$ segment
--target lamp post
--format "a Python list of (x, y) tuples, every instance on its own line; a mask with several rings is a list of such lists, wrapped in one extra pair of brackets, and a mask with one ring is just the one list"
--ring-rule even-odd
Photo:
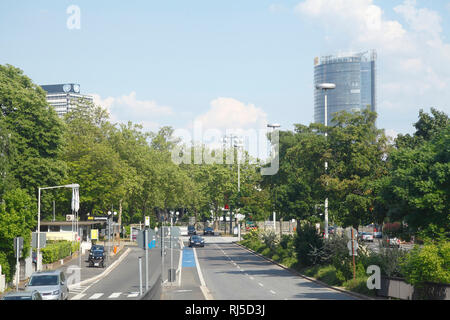
[(72, 193), (72, 210), (78, 213), (79, 207), (79, 194), (78, 192), (79, 188), (79, 184), (70, 184), (68, 185), (57, 186), (47, 187), (39, 187), (38, 190), (38, 215), (37, 238), (37, 253), (37, 265), (36, 267), (37, 271), (40, 271), (41, 262), (40, 259), (40, 211), (41, 203), (40, 199), (41, 195), (41, 191), (44, 190), (63, 188), (72, 188), (73, 192)]
[[(321, 90), (323, 91), (325, 95), (324, 100), (325, 98), (324, 118), (324, 122), (326, 128), (327, 126), (328, 115), (327, 104), (327, 92), (328, 90), (332, 90), (336, 88), (336, 85), (333, 83), (323, 83), (316, 85), (316, 90)], [(324, 215), (325, 213), (324, 230), (325, 234), (324, 235), (327, 240), (329, 236), (328, 233), (328, 196), (325, 200), (325, 210)], [(325, 171), (327, 171), (328, 167), (328, 163), (329, 162), (325, 161)], [(327, 129), (325, 132), (325, 138), (327, 138)]]
[[(274, 231), (275, 233), (276, 231), (276, 214), (275, 210), (276, 200), (276, 192), (274, 192), (273, 213)], [(275, 128), (279, 128), (282, 126), (279, 124), (267, 124), (267, 127), (272, 129), (271, 133), (273, 134), (273, 132), (277, 129)], [(273, 189), (273, 175), (271, 175), (271, 183)], [(272, 146), (271, 149), (271, 157), (273, 156), (272, 151)], [(271, 139), (272, 141), (272, 136)], [(281, 229), (281, 224), (280, 227)]]
[[(240, 159), (241, 161), (240, 153), (240, 149), (243, 148), (243, 139), (240, 137), (235, 136), (234, 139), (234, 146), (237, 150), (237, 154), (238, 172), (238, 202), (240, 198)], [(232, 212), (230, 209), (230, 234), (232, 234)]]

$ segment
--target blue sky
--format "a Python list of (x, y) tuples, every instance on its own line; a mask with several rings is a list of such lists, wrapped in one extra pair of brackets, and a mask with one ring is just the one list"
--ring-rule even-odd
[[(162, 125), (170, 125), (176, 128), (190, 128), (194, 120), (201, 121), (205, 127), (224, 129), (233, 127), (252, 128), (262, 127), (268, 122), (279, 122), (284, 129), (291, 129), (294, 123), (308, 124), (313, 121), (313, 57), (352, 50), (361, 51), (376, 49), (378, 53), (378, 97), (379, 127), (387, 129), (389, 133), (411, 133), (420, 108), (436, 107), (450, 113), (450, 0), (292, 0), (278, 1), (274, 0), (120, 1), (33, 1), (1, 0), (0, 5), (0, 64), (11, 64), (20, 68), (38, 84), (79, 83), (83, 93), (95, 94), (97, 101), (109, 110), (114, 121), (131, 121), (143, 124), (147, 130), (155, 130)], [(80, 29), (67, 29), (67, 21), (70, 16), (66, 11), (71, 4), (80, 7)]]

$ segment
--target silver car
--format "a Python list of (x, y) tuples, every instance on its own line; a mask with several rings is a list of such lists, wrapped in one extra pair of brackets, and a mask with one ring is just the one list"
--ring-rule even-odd
[(37, 290), (41, 295), (43, 300), (67, 300), (69, 292), (65, 277), (64, 272), (58, 270), (53, 271), (49, 271), (39, 272), (33, 273), (29, 281), (26, 286), (27, 291)]
[(11, 292), (4, 296), (2, 300), (42, 300), (42, 296), (40, 294), (37, 290), (32, 290), (34, 291), (25, 291)]

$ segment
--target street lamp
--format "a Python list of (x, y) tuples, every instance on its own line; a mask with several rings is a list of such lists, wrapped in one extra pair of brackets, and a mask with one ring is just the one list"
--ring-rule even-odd
[(58, 186), (46, 187), (39, 187), (38, 190), (38, 215), (37, 238), (37, 265), (36, 267), (37, 271), (40, 271), (40, 236), (40, 201), (41, 191), (44, 190), (54, 189), (61, 188), (72, 188), (72, 210), (78, 213), (79, 207), (79, 194), (78, 192), (79, 188), (79, 184), (69, 184), (67, 185)]
[[(274, 231), (275, 233), (276, 231), (276, 214), (275, 209), (276, 195), (276, 191), (274, 194), (274, 200), (273, 209), (274, 209), (273, 213)], [(281, 126), (280, 124), (267, 124), (267, 127), (272, 129), (271, 134), (278, 128), (282, 127)], [(272, 188), (273, 190), (273, 175), (271, 175), (271, 180)], [(271, 159), (273, 155), (272, 152), (272, 147), (271, 149)], [(271, 142), (272, 140), (272, 135), (271, 137)], [(280, 227), (281, 229), (281, 224)]]
[[(316, 84), (316, 89), (324, 91), (325, 97), (324, 119), (325, 128), (326, 127), (327, 127), (328, 114), (327, 105), (327, 92), (328, 90), (332, 90), (336, 88), (336, 85), (333, 83), (322, 83), (317, 85)], [(325, 210), (324, 233), (325, 237), (327, 240), (329, 236), (328, 233), (328, 198), (326, 198), (325, 201)], [(328, 165), (327, 161), (325, 161), (325, 171), (327, 171)], [(325, 130), (325, 138), (327, 138), (327, 130)]]

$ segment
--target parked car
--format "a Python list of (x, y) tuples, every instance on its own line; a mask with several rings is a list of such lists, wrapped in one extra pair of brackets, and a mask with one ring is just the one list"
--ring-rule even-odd
[(248, 232), (253, 230), (257, 230), (258, 229), (254, 222), (250, 221), (248, 221), (245, 223), (246, 227), (246, 231)]
[(372, 233), (368, 232), (360, 232), (362, 233), (358, 235), (359, 239), (363, 241), (372, 242), (374, 241), (374, 237)]
[(103, 246), (92, 246), (96, 248), (92, 249), (92, 247), (89, 254), (89, 267), (99, 267), (105, 268), (106, 266), (106, 253)]
[(50, 271), (36, 272), (31, 275), (30, 279), (26, 285), (26, 291), (38, 291), (41, 295), (43, 300), (67, 300), (68, 298), (69, 290), (66, 281), (64, 272), (60, 270), (54, 270)]
[(196, 235), (196, 231), (195, 226), (191, 225), (189, 225), (188, 228), (188, 235)]
[(200, 246), (200, 247), (204, 247), (204, 239), (202, 237), (195, 235), (194, 235), (190, 237), (189, 242), (189, 247)]
[(391, 247), (399, 248), (400, 246), (400, 240), (398, 238), (394, 237), (391, 237), (386, 239), (387, 245), (387, 246), (393, 248)]
[(206, 227), (204, 230), (203, 234), (206, 235), (214, 235), (214, 231), (212, 227)]
[(2, 299), (3, 300), (43, 300), (41, 295), (38, 290), (33, 290), (31, 291), (25, 291), (11, 292), (5, 295)]

